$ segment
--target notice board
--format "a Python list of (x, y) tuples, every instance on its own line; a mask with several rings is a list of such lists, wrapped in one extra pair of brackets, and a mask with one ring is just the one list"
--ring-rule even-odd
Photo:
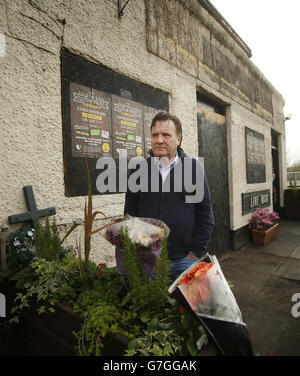
[[(150, 127), (152, 119), (158, 111), (169, 111), (169, 100), (168, 93), (125, 76), (99, 64), (94, 63), (70, 53), (63, 51), (61, 55), (62, 75), (62, 101), (63, 123), (63, 145), (65, 192), (65, 196), (77, 196), (88, 195), (87, 175), (84, 158), (87, 157), (91, 178), (93, 194), (100, 194), (96, 188), (96, 180), (101, 171), (95, 167), (99, 157), (109, 157), (115, 160), (118, 177), (119, 157), (126, 151), (128, 160), (137, 156), (147, 157), (151, 144), (151, 136)], [(115, 193), (119, 193), (118, 185)]]

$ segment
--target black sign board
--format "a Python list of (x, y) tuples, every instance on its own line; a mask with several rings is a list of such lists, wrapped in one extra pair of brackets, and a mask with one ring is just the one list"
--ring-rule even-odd
[(247, 182), (248, 184), (266, 182), (266, 173), (265, 150), (264, 135), (260, 133), (249, 128), (245, 127), (245, 134), (246, 156)]
[(271, 205), (271, 201), (270, 190), (261, 190), (263, 191), (259, 191), (248, 193), (242, 193), (242, 215), (244, 215), (254, 211), (259, 208), (263, 208), (267, 207)]
[[(160, 111), (169, 111), (169, 98), (167, 93), (113, 71), (101, 65), (90, 62), (82, 58), (63, 51), (61, 55), (62, 71), (63, 123), (64, 149), (65, 196), (82, 196), (88, 193), (87, 175), (84, 158), (87, 156), (92, 186), (92, 194), (100, 194), (96, 187), (96, 181), (101, 171), (95, 168), (99, 157), (113, 157), (116, 164), (116, 177), (119, 177), (119, 151), (127, 150), (128, 159), (138, 156), (146, 156), (149, 145), (149, 112), (154, 115)], [(118, 181), (115, 193), (118, 193)]]

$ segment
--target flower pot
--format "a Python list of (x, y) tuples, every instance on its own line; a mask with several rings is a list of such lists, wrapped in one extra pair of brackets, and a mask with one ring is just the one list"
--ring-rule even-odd
[(252, 238), (253, 244), (260, 245), (264, 246), (265, 245), (269, 243), (275, 236), (277, 232), (279, 224), (277, 223), (275, 224), (267, 230), (252, 230)]
[(299, 220), (300, 220), (300, 190), (286, 189), (284, 192), (284, 215), (286, 219)]

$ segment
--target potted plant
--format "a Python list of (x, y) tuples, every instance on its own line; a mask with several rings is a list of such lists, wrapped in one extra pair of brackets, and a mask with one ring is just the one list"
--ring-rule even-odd
[(265, 245), (269, 243), (275, 236), (277, 232), (279, 224), (278, 223), (279, 217), (278, 213), (274, 212), (275, 211), (270, 212), (269, 209), (263, 209), (259, 208), (252, 215), (249, 221), (249, 227), (252, 232), (252, 240), (254, 244), (259, 245)]
[(291, 181), (290, 186), (290, 188), (286, 189), (284, 192), (284, 217), (287, 219), (300, 220), (300, 187), (297, 187), (296, 182)]

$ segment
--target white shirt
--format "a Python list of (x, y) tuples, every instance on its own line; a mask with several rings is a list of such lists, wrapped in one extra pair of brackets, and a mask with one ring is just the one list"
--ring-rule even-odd
[(176, 155), (172, 162), (168, 165), (167, 166), (163, 166), (160, 162), (158, 157), (155, 157), (155, 163), (158, 167), (162, 178), (163, 184), (171, 169), (171, 166), (173, 166), (177, 163), (178, 159), (178, 153), (176, 153)]

